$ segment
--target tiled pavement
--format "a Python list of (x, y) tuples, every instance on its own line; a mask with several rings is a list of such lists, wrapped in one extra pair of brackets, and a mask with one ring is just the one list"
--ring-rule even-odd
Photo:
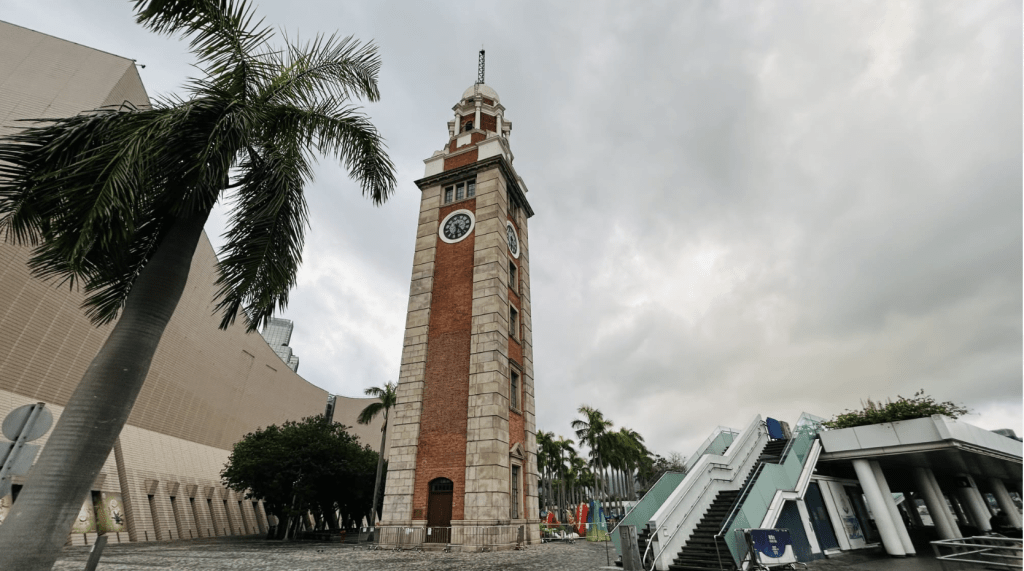
[[(531, 546), (521, 551), (504, 551), (485, 553), (467, 553), (371, 551), (364, 546), (307, 542), (287, 543), (257, 539), (236, 539), (225, 538), (177, 542), (159, 542), (107, 545), (97, 571), (149, 570), (202, 571), (227, 570), (286, 571), (399, 571), (409, 569), (419, 571), (486, 571), (541, 570), (591, 571), (607, 566), (605, 544), (582, 542), (571, 544), (551, 543)], [(81, 571), (89, 555), (88, 547), (67, 547), (53, 569), (61, 571)], [(612, 561), (615, 557), (613, 547), (609, 545)]]

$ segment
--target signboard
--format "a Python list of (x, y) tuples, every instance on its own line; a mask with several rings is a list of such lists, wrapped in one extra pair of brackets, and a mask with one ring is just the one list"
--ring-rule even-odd
[(779, 565), (797, 562), (791, 536), (787, 530), (771, 529), (749, 529), (750, 543), (760, 563), (771, 565)]

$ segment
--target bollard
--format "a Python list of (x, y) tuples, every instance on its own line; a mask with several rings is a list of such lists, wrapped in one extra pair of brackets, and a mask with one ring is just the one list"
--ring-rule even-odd
[(107, 535), (100, 535), (97, 539), (90, 551), (90, 554), (86, 564), (85, 571), (95, 571), (101, 557), (104, 548), (107, 542)]

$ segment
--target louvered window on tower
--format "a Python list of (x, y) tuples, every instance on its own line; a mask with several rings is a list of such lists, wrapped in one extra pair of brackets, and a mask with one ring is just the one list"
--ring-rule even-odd
[(514, 370), (510, 370), (510, 407), (517, 410), (519, 409), (519, 374)]
[(519, 519), (520, 487), (519, 481), (520, 473), (520, 467), (515, 465), (511, 466), (511, 519)]

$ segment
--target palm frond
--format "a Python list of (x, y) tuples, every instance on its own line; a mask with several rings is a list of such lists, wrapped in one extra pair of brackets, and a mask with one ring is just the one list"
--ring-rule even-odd
[(386, 201), (394, 191), (397, 181), (394, 166), (387, 154), (384, 141), (368, 118), (355, 107), (347, 106), (340, 99), (327, 97), (309, 109), (290, 106), (271, 107), (261, 121), (268, 132), (287, 134), (308, 142), (311, 147), (322, 154), (338, 158), (353, 179), (359, 182), (364, 195), (370, 198), (376, 206)]
[(169, 133), (173, 133), (180, 115), (176, 109), (158, 108), (142, 110), (102, 110), (66, 119), (40, 121), (0, 142), (0, 228), (8, 241), (37, 245), (28, 264), (37, 277), (74, 287), (80, 282), (85, 285), (86, 298), (82, 306), (93, 323), (107, 323), (116, 317), (140, 271), (161, 241), (173, 213), (161, 199), (159, 190), (165, 188), (178, 158), (170, 158)]
[(254, 22), (254, 8), (244, 0), (136, 0), (135, 7), (137, 22), (158, 33), (170, 34), (178, 32), (187, 37), (191, 36), (190, 49), (205, 65), (200, 66), (210, 76), (218, 77), (238, 68), (248, 69), (250, 73), (258, 73), (262, 67), (259, 59), (255, 58), (255, 52), (264, 47), (274, 34), (272, 28), (263, 25), (263, 19)]
[(308, 225), (307, 205), (302, 191), (305, 183), (313, 177), (308, 163), (300, 148), (292, 146), (266, 146), (261, 149), (249, 148), (247, 158), (238, 166), (242, 172), (238, 185), (232, 217), (224, 236), (226, 244), (220, 253), (218, 286), (216, 311), (222, 314), (221, 329), (227, 328), (242, 311), (248, 331), (253, 332), (268, 321), (276, 309), (284, 309), (300, 263), (305, 230)]
[(372, 403), (363, 409), (357, 418), (357, 423), (365, 425), (371, 423), (378, 414), (384, 410), (384, 404), (380, 402)]
[(318, 35), (315, 39), (302, 45), (289, 42), (287, 51), (270, 53), (266, 56), (274, 61), (280, 72), (265, 85), (258, 97), (267, 103), (309, 106), (323, 98), (333, 98), (344, 100), (364, 97), (370, 101), (378, 101), (380, 96), (376, 80), (382, 63), (374, 43), (362, 44), (351, 37), (340, 39), (335, 35), (328, 36)]

